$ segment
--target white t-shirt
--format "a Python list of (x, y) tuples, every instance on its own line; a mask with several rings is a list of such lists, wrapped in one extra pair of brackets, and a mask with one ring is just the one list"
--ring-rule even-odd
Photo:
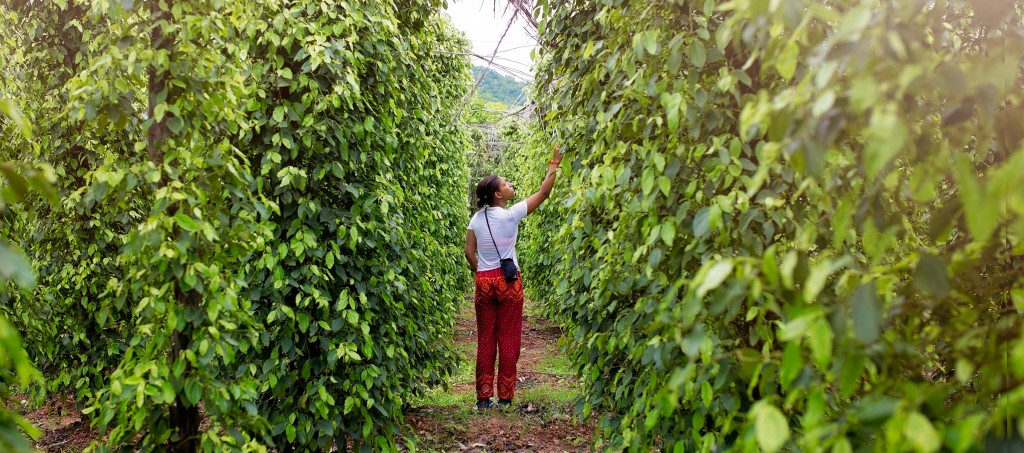
[[(495, 250), (495, 243), (503, 258), (512, 258), (518, 269), (519, 265), (515, 248), (518, 232), (518, 225), (527, 215), (528, 211), (526, 201), (524, 200), (506, 209), (495, 207), (489, 207), (476, 212), (469, 222), (468, 229), (474, 231), (477, 244), (478, 264), (477, 271), (485, 271), (500, 268), (499, 252)], [(494, 236), (494, 243), (488, 229), (488, 220)], [(484, 219), (484, 213), (488, 215)]]

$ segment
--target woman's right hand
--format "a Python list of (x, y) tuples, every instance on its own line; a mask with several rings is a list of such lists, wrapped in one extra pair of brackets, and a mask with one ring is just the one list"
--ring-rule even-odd
[(555, 148), (553, 150), (552, 159), (548, 165), (559, 166), (565, 153), (560, 151), (560, 144), (556, 144)]
[(534, 194), (527, 199), (527, 214), (532, 213), (543, 201), (547, 199), (553, 187), (557, 168), (560, 164), (564, 153), (560, 152), (560, 144), (556, 144), (552, 156), (552, 160), (548, 162), (549, 168), (540, 189)]

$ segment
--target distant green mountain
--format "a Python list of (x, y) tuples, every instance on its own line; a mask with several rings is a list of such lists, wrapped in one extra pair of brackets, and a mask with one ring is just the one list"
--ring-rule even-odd
[(521, 105), (526, 103), (526, 97), (523, 91), (528, 84), (517, 79), (511, 76), (504, 75), (494, 70), (478, 66), (472, 66), (474, 81), (479, 80), (482, 72), (487, 71), (486, 78), (485, 76), (477, 89), (477, 94), (481, 99), (500, 102), (507, 105)]

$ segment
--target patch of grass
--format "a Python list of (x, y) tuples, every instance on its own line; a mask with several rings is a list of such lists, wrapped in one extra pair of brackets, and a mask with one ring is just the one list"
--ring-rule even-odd
[(572, 362), (566, 355), (561, 352), (559, 346), (553, 345), (548, 348), (542, 359), (538, 364), (538, 372), (570, 377), (575, 375), (575, 371)]
[(445, 424), (464, 426), (470, 418), (477, 415), (475, 410), (472, 405), (464, 404), (457, 404), (453, 405), (445, 405), (434, 408), (429, 414), (429, 418)]
[[(451, 406), (432, 407), (429, 412), (421, 412), (417, 415), (427, 420), (425, 432), (416, 434), (415, 442), (417, 450), (430, 452), (437, 451), (451, 451), (455, 445), (455, 440), (464, 436), (468, 428), (470, 418), (477, 415), (471, 407), (459, 404)], [(405, 447), (409, 449), (408, 443)]]
[(581, 395), (577, 388), (558, 386), (549, 386), (524, 389), (517, 394), (515, 405), (511, 410), (502, 411), (496, 410), (502, 417), (507, 419), (509, 425), (519, 425), (523, 424), (532, 425), (544, 425), (555, 420), (568, 421), (572, 420), (574, 406), (576, 401)]
[(456, 374), (451, 378), (450, 383), (454, 388), (446, 390), (443, 388), (437, 388), (429, 390), (422, 396), (412, 398), (409, 403), (412, 407), (429, 406), (434, 406), (463, 405), (471, 403), (474, 397), (475, 389), (471, 386), (465, 391), (457, 392), (454, 386), (460, 384), (473, 383), (475, 379), (475, 375), (474, 364), (465, 359), (465, 355), (462, 355), (462, 359)]
[(475, 357), (475, 350), (477, 346), (475, 341), (471, 343), (455, 343), (455, 349), (460, 355), (465, 362), (471, 356)]
[(533, 318), (543, 318), (547, 319), (547, 317), (543, 307), (540, 304), (528, 299), (524, 302), (524, 315)]
[(517, 404), (524, 405), (532, 403), (542, 407), (556, 406), (567, 407), (571, 407), (581, 395), (581, 388), (577, 385), (556, 385), (552, 386), (540, 386), (524, 389), (518, 393)]
[(428, 390), (424, 395), (418, 397), (414, 397), (410, 400), (409, 404), (414, 407), (431, 406), (454, 406), (467, 404), (473, 397), (467, 393), (456, 393), (442, 389)]
[(458, 317), (462, 319), (471, 319), (475, 317), (475, 311), (474, 300), (472, 296), (464, 299), (460, 305), (460, 311)]
[(463, 356), (457, 372), (452, 378), (451, 384), (472, 383), (475, 381), (475, 362), (472, 362), (466, 359), (465, 354)]
[[(530, 351), (537, 360), (534, 371), (538, 373), (527, 377), (518, 389), (514, 407), (505, 411), (494, 409), (482, 413), (475, 410), (475, 367), (476, 341), (467, 341), (465, 329), (475, 329), (466, 323), (475, 318), (472, 295), (461, 301), (459, 313), (460, 336), (455, 348), (462, 360), (450, 381), (451, 389), (436, 388), (409, 401), (411, 416), (415, 418), (416, 430), (416, 448), (422, 451), (453, 451), (459, 445), (455, 439), (465, 440), (468, 433), (483, 423), (493, 423), (497, 417), (504, 426), (524, 426), (528, 432), (531, 426), (546, 426), (550, 421), (571, 421), (575, 404), (582, 395), (582, 387), (576, 378), (572, 364), (557, 344), (549, 344), (540, 351)], [(530, 317), (543, 317), (542, 308), (528, 300), (523, 313)], [(580, 445), (586, 439), (574, 439), (572, 445)], [(540, 333), (550, 339), (550, 330)], [(550, 323), (542, 322), (545, 327)]]

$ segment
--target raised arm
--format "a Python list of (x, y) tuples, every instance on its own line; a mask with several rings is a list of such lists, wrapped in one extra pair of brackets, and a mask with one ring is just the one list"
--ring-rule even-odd
[(471, 271), (476, 272), (478, 265), (478, 258), (476, 254), (477, 244), (474, 231), (471, 229), (467, 229), (465, 248), (465, 256), (468, 262)]
[(527, 216), (538, 208), (540, 204), (544, 202), (549, 196), (554, 185), (556, 177), (556, 172), (564, 154), (559, 152), (560, 145), (557, 145), (553, 151), (553, 159), (549, 163), (549, 168), (540, 188), (536, 193), (527, 198)]

